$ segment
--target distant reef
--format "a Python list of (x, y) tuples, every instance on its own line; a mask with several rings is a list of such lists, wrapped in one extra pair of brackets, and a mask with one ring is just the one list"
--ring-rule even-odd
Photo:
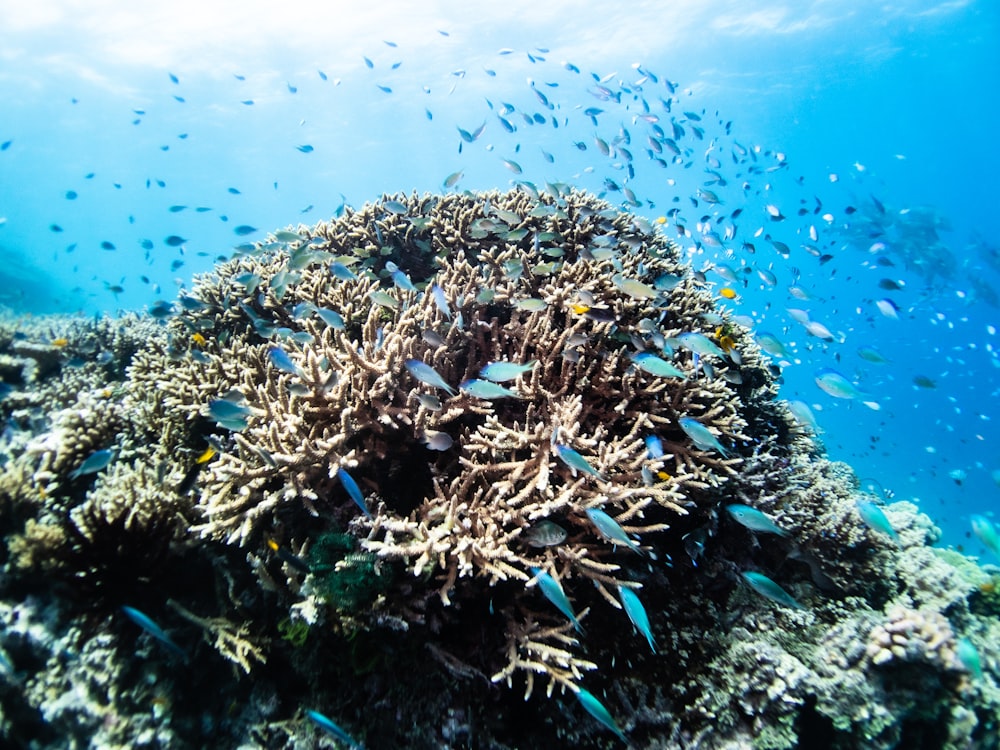
[(866, 496), (848, 466), (827, 460), (818, 437), (777, 396), (778, 369), (655, 224), (559, 184), (540, 193), (526, 183), (509, 192), (387, 196), (328, 222), (279, 230), (196, 279), (178, 298), (120, 318), (4, 317), (0, 320), (0, 524), (5, 540), (0, 581), (0, 736), (8, 746), (42, 748), (300, 748), (346, 746), (373, 748), (1000, 748), (1000, 570), (933, 545), (939, 532), (914, 504)]

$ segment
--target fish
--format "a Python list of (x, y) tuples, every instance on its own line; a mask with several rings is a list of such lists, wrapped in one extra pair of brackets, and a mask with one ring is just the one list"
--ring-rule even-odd
[(800, 400), (794, 400), (787, 403), (788, 408), (796, 422), (801, 426), (807, 428), (815, 434), (819, 434), (820, 430), (818, 423), (812, 411), (806, 403)]
[[(835, 398), (863, 400), (866, 394), (854, 385), (842, 374), (830, 368), (822, 368), (815, 373), (815, 382), (819, 388)], [(879, 407), (876, 401), (862, 401), (870, 408), (877, 410)]]
[(1000, 560), (1000, 536), (993, 524), (989, 519), (982, 515), (976, 514), (970, 516), (970, 521), (973, 533), (985, 547)]
[(336, 278), (343, 280), (353, 280), (357, 279), (357, 275), (341, 262), (336, 261), (330, 264), (330, 268), (331, 274)]
[(236, 235), (241, 236), (246, 236), (254, 233), (260, 230), (252, 226), (248, 225), (238, 225), (233, 230)]
[(185, 663), (188, 659), (188, 654), (182, 649), (150, 618), (142, 612), (130, 606), (122, 606), (121, 608), (125, 615), (151, 636), (158, 641), (172, 653), (180, 658)]
[(708, 428), (695, 419), (690, 417), (683, 417), (679, 419), (679, 425), (681, 428), (695, 444), (700, 450), (717, 450), (723, 457), (728, 458), (729, 454), (716, 437), (710, 432)]
[(277, 346), (272, 346), (268, 348), (268, 358), (271, 364), (279, 370), (299, 376), (303, 375), (300, 368), (292, 361), (287, 352)]
[(880, 313), (885, 317), (892, 319), (898, 319), (898, 315), (899, 307), (890, 299), (886, 298), (886, 299), (877, 300), (875, 303)]
[(502, 159), (504, 166), (515, 175), (519, 175), (523, 173), (522, 167), (516, 162), (512, 160), (506, 159)]
[(459, 387), (462, 392), (475, 398), (487, 400), (502, 398), (523, 398), (521, 395), (514, 391), (491, 381), (478, 379), (467, 379), (461, 383)]
[(443, 290), (438, 284), (432, 284), (431, 289), (434, 302), (436, 306), (446, 319), (451, 320), (451, 315), (447, 299)]
[(338, 467), (336, 475), (344, 489), (355, 504), (362, 510), (366, 517), (372, 518), (372, 515), (358, 485), (351, 475), (342, 467)]
[(299, 233), (286, 230), (278, 230), (273, 233), (275, 239), (279, 241), (288, 243), (299, 242), (303, 240), (303, 238)]
[(220, 426), (233, 431), (240, 431), (246, 428), (248, 424), (247, 418), (251, 413), (251, 409), (245, 405), (233, 401), (227, 398), (209, 400), (208, 407), (209, 414)]
[(442, 451), (446, 451), (452, 447), (454, 440), (448, 433), (431, 430), (425, 430), (423, 442), (429, 450)]
[(634, 626), (646, 639), (653, 653), (657, 653), (647, 613), (638, 596), (632, 588), (619, 585), (619, 596), (626, 613)]
[(572, 470), (573, 476), (579, 471), (590, 475), (602, 481), (607, 481), (606, 477), (598, 471), (579, 453), (568, 446), (556, 442), (553, 446), (559, 459)]
[(214, 446), (209, 445), (204, 452), (197, 457), (195, 461), (185, 474), (181, 481), (177, 485), (174, 490), (179, 495), (184, 496), (192, 489), (203, 467), (215, 456), (217, 452)]
[(775, 534), (782, 537), (788, 537), (788, 532), (780, 528), (768, 517), (760, 511), (747, 505), (736, 504), (725, 505), (725, 510), (740, 524), (753, 531)]
[[(334, 722), (323, 714), (313, 710), (306, 710), (306, 716), (322, 730), (339, 741), (345, 743), (351, 748), (359, 748), (363, 747)], [(369, 62), (366, 57), (366, 62)]]
[(463, 177), (463, 171), (458, 171), (448, 175), (443, 182), (443, 187), (448, 188), (454, 187)]
[(95, 451), (88, 456), (80, 465), (69, 474), (69, 479), (74, 480), (82, 476), (95, 473), (100, 471), (107, 467), (114, 459), (117, 452), (117, 448), (113, 447)]
[(706, 336), (700, 333), (688, 332), (678, 334), (677, 339), (680, 345), (692, 352), (701, 356), (711, 355), (724, 358), (726, 354), (719, 347)]
[(314, 311), (326, 325), (337, 330), (343, 330), (345, 327), (345, 322), (340, 314), (334, 310), (327, 308), (316, 307)]
[(544, 300), (536, 298), (523, 298), (515, 301), (514, 306), (515, 307), (520, 310), (530, 312), (537, 312), (543, 310), (547, 307), (547, 303)]
[(958, 638), (956, 649), (956, 654), (959, 660), (965, 668), (972, 676), (975, 680), (982, 680), (983, 676), (982, 667), (979, 653), (970, 639), (966, 637)]
[(403, 215), (407, 214), (409, 210), (407, 206), (400, 201), (392, 200), (383, 201), (382, 207), (389, 212), (398, 215)]
[(268, 547), (283, 561), (295, 569), (305, 574), (311, 573), (311, 568), (304, 560), (278, 544), (275, 540), (268, 538), (266, 541)]
[(811, 335), (826, 341), (834, 341), (834, 336), (830, 330), (823, 324), (817, 321), (809, 320), (803, 324), (807, 332)]
[(580, 623), (560, 583), (550, 574), (534, 566), (531, 571), (543, 595), (572, 622), (577, 632), (584, 633)]
[(395, 298), (386, 292), (381, 290), (375, 290), (369, 294), (370, 299), (380, 306), (395, 310), (400, 308), (400, 302)]
[(628, 745), (628, 739), (604, 705), (594, 696), (589, 692), (582, 688), (577, 688), (577, 698), (585, 710), (600, 723), (606, 728), (613, 732), (622, 742)]
[(432, 394), (418, 393), (413, 394), (424, 408), (430, 411), (440, 411), (443, 405), (438, 397)]
[(673, 377), (686, 378), (686, 375), (671, 363), (649, 352), (644, 352), (632, 355), (632, 360), (639, 369), (649, 374), (660, 377)]
[(619, 524), (606, 512), (597, 508), (591, 508), (584, 511), (602, 537), (614, 545), (622, 545), (641, 555), (643, 553), (638, 543), (629, 537)]
[(504, 361), (497, 361), (488, 363), (487, 365), (480, 369), (479, 377), (497, 383), (510, 381), (515, 379), (521, 375), (532, 370), (537, 364), (537, 360), (532, 360), (524, 364), (513, 363)]
[(761, 573), (749, 571), (745, 571), (740, 574), (751, 588), (762, 596), (783, 606), (795, 609), (802, 610), (806, 608), (797, 601), (774, 581)]
[(885, 534), (898, 543), (898, 536), (896, 532), (880, 507), (874, 503), (870, 501), (862, 499), (857, 499), (855, 504), (858, 512), (864, 523), (874, 530)]
[(567, 537), (567, 533), (565, 529), (549, 519), (543, 519), (530, 526), (524, 534), (523, 537), (529, 546), (537, 548), (560, 545)]
[(398, 268), (393, 268), (391, 271), (391, 277), (395, 286), (401, 290), (404, 291), (416, 292), (417, 290), (407, 274)]
[(404, 366), (415, 379), (425, 384), (444, 390), (451, 396), (456, 396), (457, 392), (452, 388), (434, 368), (418, 359), (409, 359), (404, 362)]
[(653, 460), (664, 457), (664, 451), (661, 439), (655, 435), (649, 435), (644, 438), (644, 443), (646, 447), (647, 458)]
[(857, 351), (858, 356), (866, 361), (876, 364), (885, 364), (891, 361), (873, 347), (867, 347), (863, 346), (858, 348)]
[(772, 356), (782, 358), (788, 358), (789, 354), (783, 343), (774, 335), (767, 332), (761, 331), (756, 334), (755, 338), (758, 344), (763, 351)]
[(431, 329), (424, 329), (421, 333), (421, 339), (432, 347), (437, 348), (445, 345), (445, 339), (437, 332)]
[(612, 281), (615, 286), (626, 295), (635, 299), (652, 299), (656, 298), (659, 292), (651, 286), (637, 280), (624, 277), (620, 274), (613, 274)]

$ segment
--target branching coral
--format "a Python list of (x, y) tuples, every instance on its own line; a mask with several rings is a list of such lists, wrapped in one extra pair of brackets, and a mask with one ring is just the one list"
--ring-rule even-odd
[[(225, 452), (201, 476), (199, 534), (233, 545), (259, 544), (263, 530), (282, 522), (296, 545), (304, 541), (295, 518), (333, 502), (343, 523), (349, 520), (339, 470), (355, 475), (375, 515), (351, 523), (366, 550), (402, 563), (417, 576), (433, 576), (442, 604), (451, 605), (459, 579), (484, 576), (488, 586), (531, 579), (531, 567), (559, 568), (567, 585), (578, 576), (596, 583), (598, 595), (614, 603), (613, 589), (624, 580), (612, 549), (586, 518), (587, 509), (604, 508), (629, 532), (650, 540), (692, 509), (714, 505), (712, 491), (738, 474), (740, 447), (754, 442), (744, 429), (773, 394), (754, 348), (736, 326), (729, 326), (731, 356), (712, 343), (714, 329), (702, 319), (713, 307), (662, 235), (640, 230), (633, 219), (581, 193), (541, 196), (517, 193), (405, 199), (405, 214), (372, 204), (335, 222), (303, 230), (277, 253), (258, 252), (237, 258), (199, 281), (174, 328), (173, 348), (139, 354), (130, 372), (136, 400), (152, 401), (164, 425), (210, 424), (208, 404), (223, 397), (243, 406), (247, 426), (229, 437)], [(517, 379), (509, 396), (478, 397), (474, 380), (488, 362), (537, 363)], [(547, 519), (568, 527), (568, 541), (550, 550), (533, 549), (522, 537), (533, 524)], [(738, 454), (726, 456), (695, 445), (679, 427), (680, 417), (695, 418)], [(424, 362), (451, 388), (471, 381), (452, 397), (410, 375), (406, 362)], [(659, 377), (635, 365), (639, 352), (673, 362), (682, 377)], [(203, 332), (205, 340), (182, 357), (180, 326)], [(428, 434), (447, 435), (453, 448), (433, 454), (422, 445)], [(710, 377), (709, 365), (745, 373), (745, 378)], [(659, 435), (664, 453), (650, 453), (643, 439)], [(559, 458), (569, 448), (587, 470)], [(684, 342), (691, 336), (717, 354)]]
[[(492, 684), (580, 694), (583, 682), (616, 698), (621, 724), (638, 736), (666, 726), (677, 741), (712, 747), (712, 731), (741, 739), (760, 732), (762, 746), (790, 747), (806, 714), (835, 718), (837, 732), (898, 734), (872, 676), (891, 672), (876, 645), (921, 655), (928, 673), (955, 671), (954, 642), (974, 618), (963, 603), (975, 588), (924, 546), (935, 530), (909, 505), (886, 508), (899, 540), (866, 526), (858, 513), (859, 486), (847, 466), (825, 461), (779, 400), (770, 367), (747, 330), (719, 311), (675, 246), (645, 222), (590, 195), (555, 188), (541, 196), (526, 186), (509, 193), (386, 197), (329, 223), (282, 231), (216, 267), (179, 300), (176, 314), (136, 352), (123, 336), (107, 372), (93, 374), (22, 442), (0, 477), (0, 492), (32, 512), (10, 547), (17, 566), (101, 586), (192, 557), (216, 571), (206, 582), (222, 606), (170, 591), (171, 606), (244, 674), (263, 661), (324, 664), (339, 677), (372, 674), (399, 657), (416, 672), (444, 674), (453, 690), (492, 690)], [(735, 584), (748, 569), (773, 577), (808, 609), (790, 612)], [(734, 502), (765, 513), (786, 535), (764, 535), (736, 523), (722, 508)], [(101, 473), (69, 476), (95, 450), (114, 445), (118, 455)], [(65, 390), (78, 371), (58, 367), (46, 376)], [(863, 701), (879, 702), (878, 715), (859, 717)]]

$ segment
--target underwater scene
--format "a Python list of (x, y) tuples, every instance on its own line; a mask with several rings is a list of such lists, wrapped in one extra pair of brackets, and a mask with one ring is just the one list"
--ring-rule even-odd
[(2, 748), (701, 748), (710, 749), (1000, 748), (1000, 336), (1000, 242), (992, 235), (1000, 170), (1000, 5), (991, 0), (571, 2), (284, 3), (180, 0), (167, 4), (43, 0), (0, 4), (0, 740)]

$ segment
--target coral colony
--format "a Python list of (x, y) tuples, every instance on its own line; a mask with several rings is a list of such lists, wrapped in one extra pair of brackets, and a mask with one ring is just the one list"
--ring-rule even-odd
[(812, 432), (776, 394), (776, 371), (749, 332), (714, 307), (712, 296), (657, 227), (587, 194), (551, 186), (542, 195), (526, 184), (508, 193), (390, 196), (325, 224), (282, 230), (239, 251), (156, 316), (106, 320), (5, 320), (0, 328), (4, 431), (0, 499), (8, 541), (1, 613), (4, 677), (1, 728), (9, 742), (40, 736), (38, 747), (65, 746), (66, 735), (101, 745), (164, 747), (240, 746), (294, 747), (326, 734), (328, 746), (403, 747), (895, 747), (925, 738), (935, 747), (998, 746), (1000, 623), (994, 576), (958, 553), (931, 548), (937, 530), (911, 503), (877, 507), (846, 466), (826, 461)]

